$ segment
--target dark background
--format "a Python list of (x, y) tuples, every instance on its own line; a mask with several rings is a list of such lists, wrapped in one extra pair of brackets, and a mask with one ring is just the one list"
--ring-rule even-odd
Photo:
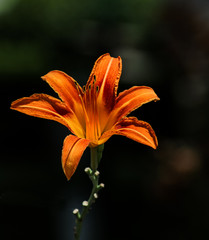
[(0, 5), (0, 90), (1, 112), (0, 191), (0, 239), (5, 240), (15, 239), (30, 240), (40, 239), (63, 240), (73, 239), (72, 229), (74, 224), (73, 208), (81, 208), (81, 202), (88, 198), (91, 188), (91, 183), (83, 170), (89, 165), (89, 148), (85, 153), (74, 176), (68, 183), (62, 171), (60, 158), (63, 140), (69, 134), (68, 129), (56, 122), (31, 117), (9, 110), (10, 103), (18, 98), (37, 93), (45, 93), (56, 96), (47, 84), (41, 80), (41, 76), (54, 69), (62, 70), (76, 79), (81, 85), (85, 84), (95, 60), (101, 55), (108, 52), (114, 57), (121, 56), (123, 60), (123, 71), (119, 87), (119, 92), (134, 85), (147, 85), (153, 88), (161, 99), (160, 102), (146, 104), (131, 114), (150, 123), (155, 130), (160, 143), (157, 151), (123, 137), (114, 136), (106, 143), (102, 161), (100, 165), (101, 181), (105, 183), (105, 189), (100, 192), (98, 200), (85, 221), (81, 239), (86, 240), (98, 239), (102, 240), (153, 239), (172, 240), (209, 239), (209, 168), (208, 157), (209, 151), (208, 128), (209, 114), (208, 110), (209, 96), (209, 2), (205, 0), (173, 0), (168, 1), (142, 0), (96, 0), (1, 0)]

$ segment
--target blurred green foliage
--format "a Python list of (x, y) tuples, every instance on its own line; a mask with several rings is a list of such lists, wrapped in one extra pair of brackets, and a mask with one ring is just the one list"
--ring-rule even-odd
[(153, 88), (161, 99), (158, 103), (146, 104), (132, 114), (150, 123), (156, 132), (159, 142), (159, 148), (155, 151), (123, 137), (113, 137), (106, 143), (102, 160), (100, 164), (101, 179), (106, 186), (89, 216), (83, 235), (85, 240), (102, 239), (149, 239), (174, 240), (209, 239), (208, 223), (209, 213), (208, 203), (209, 199), (209, 166), (208, 162), (209, 150), (208, 129), (209, 115), (208, 109), (209, 97), (209, 4), (207, 0), (105, 0), (0, 0), (0, 93), (2, 122), (0, 144), (2, 148), (0, 154), (0, 225), (1, 239), (40, 239), (40, 234), (43, 239), (66, 240), (72, 238), (73, 217), (71, 213), (89, 194), (90, 183), (86, 179), (83, 171), (89, 162), (89, 152), (86, 151), (72, 180), (68, 184), (61, 169), (60, 156), (64, 137), (70, 132), (57, 123), (22, 115), (9, 109), (10, 103), (17, 98), (27, 96), (36, 92), (51, 94), (56, 94), (39, 77), (51, 70), (56, 69), (64, 71), (76, 79), (81, 85), (85, 84), (95, 60), (102, 54), (109, 51), (112, 56), (121, 56), (123, 60), (123, 70), (119, 88), (119, 92), (134, 85), (147, 85)]
[[(116, 45), (133, 43), (134, 39), (138, 40), (138, 35), (143, 35), (147, 28), (154, 20), (160, 6), (160, 1), (157, 2), (153, 0), (145, 1), (135, 1), (137, 0), (123, 1), (118, 0), (112, 1), (100, 1), (90, 0), (86, 1), (80, 0), (50, 0), (46, 1), (40, 0), (13, 0), (0, 2), (0, 74), (37, 74), (45, 68), (56, 59), (60, 57), (59, 62), (67, 62), (75, 50), (82, 55), (87, 52), (90, 54), (94, 53), (95, 41), (104, 43), (111, 48), (112, 44)], [(61, 51), (62, 59), (57, 53)], [(63, 54), (63, 51), (67, 51), (69, 55)], [(124, 39), (121, 39), (120, 34)], [(62, 49), (66, 46), (65, 50)]]

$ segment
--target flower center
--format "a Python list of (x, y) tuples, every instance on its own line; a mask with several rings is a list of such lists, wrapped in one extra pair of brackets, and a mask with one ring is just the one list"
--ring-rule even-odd
[[(93, 143), (93, 145), (96, 145), (101, 135), (101, 131), (100, 127), (98, 111), (97, 97), (98, 97), (99, 88), (98, 84), (96, 87), (96, 77), (94, 74), (94, 78), (93, 83), (89, 84), (86, 88), (86, 86), (83, 87), (83, 92), (80, 91), (78, 87), (77, 87), (82, 105), (84, 114), (85, 122), (85, 130), (86, 134), (85, 138), (91, 140)], [(77, 86), (77, 82), (76, 85)]]

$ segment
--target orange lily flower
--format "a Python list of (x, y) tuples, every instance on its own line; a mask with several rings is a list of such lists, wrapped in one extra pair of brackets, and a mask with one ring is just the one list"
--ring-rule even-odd
[(149, 146), (155, 149), (158, 145), (157, 138), (153, 129), (147, 122), (141, 121), (134, 117), (127, 117), (128, 114), (142, 105), (151, 101), (158, 101), (158, 97), (152, 88), (144, 86), (136, 86), (124, 91), (117, 95), (118, 84), (122, 69), (122, 61), (120, 57), (114, 58), (107, 53), (97, 59), (86, 85), (82, 88), (74, 79), (63, 72), (56, 70), (50, 72), (42, 77), (58, 94), (61, 100), (45, 94), (34, 94), (29, 97), (24, 97), (11, 103), (11, 109), (33, 116), (53, 120), (65, 125), (73, 134), (68, 135), (64, 140), (62, 152), (62, 166), (68, 181), (74, 173), (76, 169), (84, 151), (88, 147), (93, 148), (104, 143), (113, 135), (122, 135), (141, 143)]

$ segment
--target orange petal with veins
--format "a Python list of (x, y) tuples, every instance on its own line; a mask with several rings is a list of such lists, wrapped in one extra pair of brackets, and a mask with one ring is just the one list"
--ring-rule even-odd
[(46, 94), (33, 94), (32, 96), (28, 97), (24, 97), (20, 99), (15, 100), (11, 105), (11, 109), (13, 109), (31, 116), (48, 119), (56, 121), (64, 125), (71, 131), (75, 134), (79, 136), (83, 136), (84, 134), (83, 130), (81, 126), (73, 112), (62, 102), (60, 100), (50, 96)]
[(155, 133), (151, 126), (147, 122), (141, 121), (134, 117), (126, 117), (115, 125), (113, 128), (108, 131), (104, 133), (100, 139), (100, 144), (104, 143), (106, 141), (113, 135), (122, 135), (127, 137), (135, 141), (149, 146), (155, 149), (157, 149), (156, 148), (158, 144), (157, 138)]
[(154, 100), (155, 101), (159, 100), (158, 96), (156, 94), (152, 88), (144, 86), (135, 86), (131, 88), (120, 93), (118, 97), (116, 99), (116, 103), (109, 117), (109, 119), (106, 125), (105, 130), (107, 130), (111, 128), (115, 123), (119, 121), (124, 117), (128, 115), (131, 112), (138, 108), (142, 105), (149, 102)]
[(70, 180), (70, 179), (74, 173), (78, 165), (83, 154), (83, 153), (88, 146), (90, 141), (86, 139), (82, 139), (77, 137), (77, 136), (72, 135), (68, 135), (65, 139), (63, 144), (62, 155), (62, 167), (65, 174), (68, 180)]
[(94, 80), (94, 75), (96, 78), (96, 86), (98, 86), (99, 92), (98, 99), (101, 103), (101, 105), (105, 105), (108, 108), (112, 108), (114, 103), (117, 91), (118, 85), (122, 70), (122, 61), (120, 57), (116, 58), (111, 57), (109, 54), (105, 54), (101, 56), (100, 56), (95, 63), (86, 85), (86, 88), (93, 84)]
[(71, 77), (62, 71), (54, 70), (55, 71), (51, 71), (42, 77), (42, 79), (46, 81), (54, 90), (65, 103), (71, 111), (73, 111), (77, 117), (77, 118), (82, 126), (84, 126), (85, 122), (81, 99), (83, 95), (83, 91), (79, 84)]

